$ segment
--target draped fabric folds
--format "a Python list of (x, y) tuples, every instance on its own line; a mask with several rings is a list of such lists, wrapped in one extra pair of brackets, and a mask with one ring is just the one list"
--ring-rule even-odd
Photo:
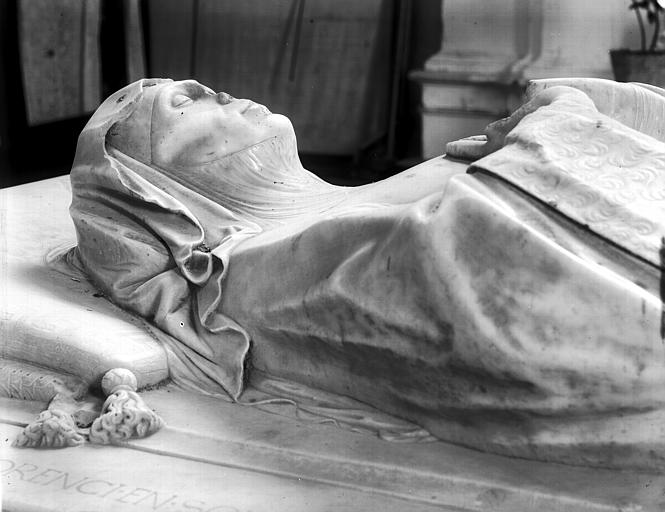
[[(251, 340), (253, 366), (267, 375), (348, 396), (423, 426), (439, 438), (480, 449), (524, 457), (613, 466), (665, 466), (665, 400), (660, 392), (665, 382), (662, 322), (662, 241), (665, 237), (665, 96), (656, 88), (596, 80), (536, 81), (524, 105), (510, 117), (488, 126), (486, 139), (475, 138), (450, 144), (448, 153), (473, 164), (435, 160), (378, 183), (352, 188), (330, 186), (299, 166), (294, 142), (284, 158), (277, 143), (248, 151), (244, 168), (220, 159), (193, 176), (151, 165), (150, 125), (123, 139), (112, 128), (137, 111), (142, 122), (151, 123), (150, 100), (168, 81), (142, 79), (106, 99), (82, 132), (72, 173), (72, 215), (80, 242), (72, 255), (110, 299), (160, 328), (156, 333), (168, 348), (171, 375), (180, 383), (208, 392), (240, 397)], [(289, 393), (289, 386), (264, 386), (267, 393)], [(260, 166), (257, 154), (279, 161)], [(317, 414), (334, 407), (316, 405)]]
[[(77, 231), (78, 245), (72, 254), (94, 282), (111, 300), (155, 323), (167, 335), (159, 334), (169, 347), (171, 373), (177, 380), (212, 393), (226, 393), (236, 400), (242, 390), (244, 362), (249, 349), (249, 338), (245, 330), (214, 308), (225, 272), (228, 253), (239, 241), (260, 231), (259, 226), (236, 215), (221, 205), (191, 191), (147, 165), (106, 146), (106, 137), (113, 125), (127, 118), (137, 109), (144, 94), (152, 94), (171, 80), (140, 80), (113, 94), (98, 109), (81, 133), (71, 175), (73, 197), (70, 212)], [(145, 152), (149, 141), (135, 141)]]
[[(474, 162), (469, 171), (484, 171), (500, 177), (598, 234), (656, 266), (662, 266), (661, 253), (665, 232), (665, 99), (663, 89), (641, 84), (626, 84), (598, 79), (552, 79), (532, 82), (527, 92), (527, 102), (510, 117), (488, 126), (489, 139), (476, 156), (488, 155)], [(449, 145), (449, 154), (455, 155), (459, 142)]]

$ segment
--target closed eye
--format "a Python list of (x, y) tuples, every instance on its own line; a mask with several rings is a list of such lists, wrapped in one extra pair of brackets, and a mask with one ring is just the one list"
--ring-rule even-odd
[(181, 107), (193, 102), (192, 98), (186, 95), (182, 94), (175, 94), (172, 99), (171, 102), (172, 106), (176, 108)]

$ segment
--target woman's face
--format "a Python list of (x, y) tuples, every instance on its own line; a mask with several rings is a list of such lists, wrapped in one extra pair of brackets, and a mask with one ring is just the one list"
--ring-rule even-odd
[(153, 107), (151, 130), (152, 162), (168, 168), (179, 167), (187, 167), (217, 160), (272, 138), (289, 137), (294, 139), (293, 128), (288, 118), (270, 112), (266, 107), (245, 99), (236, 99), (224, 93), (219, 94), (193, 80), (187, 80), (173, 83), (163, 87), (157, 94)]

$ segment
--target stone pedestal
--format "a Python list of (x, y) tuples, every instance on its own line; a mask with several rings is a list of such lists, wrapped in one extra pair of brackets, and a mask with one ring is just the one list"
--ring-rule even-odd
[(481, 133), (487, 124), (508, 114), (519, 104), (524, 85), (529, 79), (555, 77), (583, 76), (613, 78), (608, 52), (612, 48), (637, 47), (637, 25), (624, 0), (594, 0), (587, 2), (572, 0), (511, 0), (490, 2), (482, 0), (445, 0), (441, 6), (444, 26), (441, 50), (426, 62), (425, 69), (413, 72), (411, 77), (422, 84), (422, 123), (423, 129), (422, 158), (430, 158), (444, 152), (446, 142)]

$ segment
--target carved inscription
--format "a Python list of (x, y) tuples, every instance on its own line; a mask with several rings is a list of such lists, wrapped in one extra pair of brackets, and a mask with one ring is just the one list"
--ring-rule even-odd
[[(25, 482), (35, 487), (35, 491), (41, 487), (45, 493), (67, 492), (70, 496), (69, 500), (76, 495), (94, 496), (102, 500), (107, 500), (126, 505), (134, 505), (137, 511), (142, 510), (168, 512), (250, 512), (245, 509), (240, 509), (227, 505), (214, 505), (201, 500), (192, 499), (172, 493), (133, 486), (122, 483), (87, 476), (68, 471), (64, 471), (49, 467), (41, 467), (34, 464), (17, 462), (11, 459), (3, 458), (0, 462), (0, 473), (5, 491), (9, 491), (19, 481)], [(54, 502), (54, 509), (57, 508), (57, 494), (52, 494)], [(132, 508), (122, 508), (122, 510), (132, 510)]]

